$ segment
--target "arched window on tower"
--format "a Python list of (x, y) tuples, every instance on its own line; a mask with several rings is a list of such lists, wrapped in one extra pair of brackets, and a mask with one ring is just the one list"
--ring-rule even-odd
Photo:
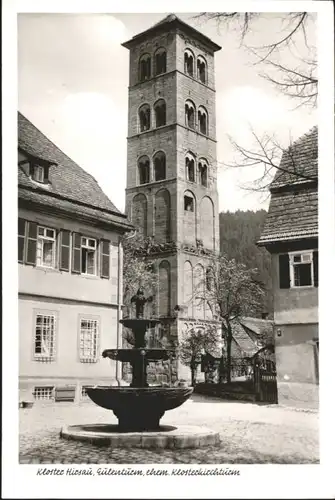
[(163, 99), (159, 99), (155, 104), (154, 106), (155, 116), (156, 127), (158, 127), (166, 125), (166, 104), (164, 100)]
[(184, 211), (189, 212), (194, 212), (194, 199), (193, 197), (189, 195), (185, 195), (184, 198)]
[(139, 184), (145, 184), (150, 182), (150, 162), (148, 157), (146, 156), (142, 156), (138, 161), (138, 176)]
[(203, 135), (208, 135), (208, 116), (207, 111), (202, 105), (198, 110), (198, 117), (199, 129), (200, 133), (205, 134)]
[(140, 132), (143, 132), (149, 130), (151, 126), (151, 115), (150, 108), (148, 104), (145, 104), (140, 107), (139, 112), (139, 126)]
[(188, 100), (187, 100), (185, 104), (185, 123), (186, 127), (193, 129), (195, 129), (195, 106), (192, 101)]
[(151, 58), (149, 54), (143, 54), (140, 59), (139, 64), (139, 78), (140, 82), (147, 80), (151, 77)]
[(154, 155), (154, 180), (156, 181), (160, 181), (165, 179), (166, 177), (166, 157), (164, 152), (160, 151)]
[(194, 75), (194, 56), (191, 50), (190, 49), (186, 49), (184, 55), (184, 72), (189, 76), (193, 77)]
[(199, 181), (202, 186), (207, 187), (208, 183), (208, 166), (207, 161), (203, 158), (202, 158), (199, 160), (198, 167), (199, 176), (198, 174)]
[(197, 78), (204, 84), (208, 83), (207, 82), (207, 64), (205, 58), (204, 58), (201, 56), (200, 55), (197, 59)]
[(155, 53), (155, 74), (156, 76), (162, 74), (166, 72), (166, 50), (163, 48), (159, 48)]
[(186, 173), (185, 171), (186, 176), (186, 180), (190, 181), (191, 182), (195, 182), (195, 161), (194, 157), (190, 154), (188, 154), (185, 159), (185, 167)]

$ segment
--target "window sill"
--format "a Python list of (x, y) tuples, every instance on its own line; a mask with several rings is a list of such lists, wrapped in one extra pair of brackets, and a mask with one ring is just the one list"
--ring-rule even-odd
[(55, 358), (54, 357), (40, 356), (36, 356), (35, 354), (34, 359), (34, 361), (48, 363), (54, 362), (55, 360)]
[(306, 285), (302, 286), (291, 286), (290, 289), (298, 290), (303, 289), (308, 289), (319, 288), (312, 285)]
[(86, 359), (81, 359), (79, 360), (81, 364), (82, 363), (87, 364), (87, 363), (91, 364), (99, 362), (98, 361), (98, 359), (90, 358)]

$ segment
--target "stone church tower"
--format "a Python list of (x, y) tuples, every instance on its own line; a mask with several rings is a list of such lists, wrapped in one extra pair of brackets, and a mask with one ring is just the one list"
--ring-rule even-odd
[[(174, 15), (170, 15), (149, 29), (135, 36), (123, 45), (130, 51), (126, 209), (128, 215), (135, 227), (152, 241), (150, 256), (154, 261), (159, 280), (159, 285), (155, 303), (154, 315), (160, 318), (163, 326), (161, 333), (167, 339), (176, 341), (185, 329), (193, 325), (214, 322), (208, 306), (194, 299), (194, 291), (200, 282), (206, 287), (206, 271), (213, 257), (219, 250), (219, 218), (217, 185), (214, 53), (222, 48)], [(179, 365), (178, 377), (189, 378), (189, 369)], [(165, 381), (164, 371), (158, 379)]]

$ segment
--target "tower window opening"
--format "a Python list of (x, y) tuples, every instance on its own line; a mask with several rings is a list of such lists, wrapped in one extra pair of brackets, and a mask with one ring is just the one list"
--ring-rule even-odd
[(145, 184), (150, 182), (150, 163), (148, 157), (144, 157), (139, 160), (138, 164), (139, 184)]
[(155, 155), (154, 160), (154, 173), (155, 181), (160, 181), (165, 179), (166, 177), (166, 158), (164, 152), (160, 152)]
[(166, 125), (166, 105), (165, 101), (162, 99), (156, 103), (154, 107), (155, 111), (155, 115), (156, 127), (158, 127)]
[(149, 130), (151, 126), (151, 116), (150, 109), (149, 105), (146, 104), (142, 106), (141, 107), (139, 111), (139, 118), (140, 132), (143, 132)]
[(166, 72), (166, 53), (165, 49), (158, 49), (158, 51), (156, 51), (155, 58), (155, 74), (156, 76), (162, 74)]
[(184, 210), (188, 212), (194, 212), (194, 199), (190, 196), (185, 195), (184, 198)]
[(185, 123), (188, 128), (195, 129), (195, 107), (192, 102), (188, 101), (187, 101), (185, 105)]
[(199, 162), (199, 177), (200, 183), (202, 186), (207, 187), (208, 179), (208, 169), (207, 165), (203, 162)]
[(140, 58), (139, 69), (139, 79), (141, 82), (150, 79), (151, 75), (151, 58), (149, 54), (145, 54)]
[(186, 50), (184, 56), (184, 70), (186, 75), (193, 77), (194, 75), (194, 57), (190, 50)]
[(204, 58), (200, 56), (197, 60), (197, 77), (201, 82), (201, 83), (205, 84), (207, 83), (207, 79), (206, 62)]
[(207, 111), (204, 109), (206, 108), (201, 107), (198, 111), (198, 116), (199, 130), (202, 134), (207, 135), (208, 131), (208, 122)]
[(191, 182), (195, 182), (195, 162), (193, 158), (186, 157), (185, 163), (186, 169), (186, 179)]

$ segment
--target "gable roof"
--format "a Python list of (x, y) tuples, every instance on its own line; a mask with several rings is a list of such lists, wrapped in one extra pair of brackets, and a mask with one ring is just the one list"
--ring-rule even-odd
[(258, 244), (263, 245), (278, 242), (298, 240), (318, 237), (318, 130), (315, 126), (306, 134), (293, 143), (291, 147), (284, 151), (280, 166), (284, 170), (278, 170), (270, 188), (271, 198), (268, 212)]
[(19, 166), (18, 173), (19, 198), (51, 206), (57, 206), (66, 210), (76, 208), (78, 214), (95, 213), (96, 218), (103, 217), (111, 222), (119, 222), (123, 225), (131, 227), (125, 215), (118, 210), (101, 189), (94, 177), (85, 171), (65, 154), (26, 118), (18, 112), (18, 149), (29, 158), (41, 160), (51, 165), (49, 169), (49, 182), (48, 186), (39, 185), (32, 181), (25, 169)]
[(171, 30), (174, 28), (179, 28), (192, 36), (209, 47), (213, 52), (221, 50), (221, 47), (205, 35), (188, 24), (183, 21), (178, 17), (174, 14), (169, 14), (150, 28), (136, 35), (126, 42), (121, 45), (129, 49), (135, 44), (140, 42), (140, 40), (150, 35), (154, 35), (154, 34), (164, 30)]

